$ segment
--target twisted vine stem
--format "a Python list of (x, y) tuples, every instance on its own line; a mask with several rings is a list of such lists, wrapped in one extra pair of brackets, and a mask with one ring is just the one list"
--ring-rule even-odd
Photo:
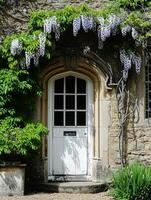
[[(135, 112), (138, 112), (138, 100), (134, 95), (130, 94), (129, 90), (127, 88), (127, 79), (125, 80), (122, 76), (117, 85), (116, 95), (117, 101), (118, 114), (119, 128), (119, 152), (121, 164), (121, 166), (124, 166), (126, 163), (126, 158), (124, 154), (124, 145), (126, 137), (126, 129), (125, 131), (127, 119), (131, 116), (134, 118), (135, 118)], [(131, 111), (130, 108), (130, 107), (132, 107)]]

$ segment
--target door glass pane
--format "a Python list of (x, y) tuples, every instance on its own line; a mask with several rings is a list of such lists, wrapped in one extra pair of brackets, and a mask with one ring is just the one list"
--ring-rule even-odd
[(78, 95), (77, 98), (77, 109), (86, 109), (86, 96), (84, 95)]
[(86, 112), (77, 112), (77, 126), (85, 126), (86, 124)]
[(71, 111), (68, 112), (67, 110), (66, 115), (66, 120), (64, 121), (66, 121), (65, 125), (68, 126), (74, 126), (75, 124), (75, 112), (69, 112)]
[(54, 104), (54, 109), (63, 109), (64, 108), (63, 104), (64, 106), (63, 95), (55, 95)]
[(66, 109), (75, 109), (75, 96), (73, 95), (66, 95)]
[(86, 81), (81, 79), (77, 78), (77, 93), (86, 93)]
[(71, 76), (67, 76), (69, 77), (66, 77), (66, 93), (75, 93), (75, 77)]
[(59, 79), (55, 81), (55, 93), (63, 93), (64, 91), (64, 78), (60, 79)]
[(63, 112), (61, 111), (55, 111), (54, 114), (54, 125), (57, 126), (63, 126)]

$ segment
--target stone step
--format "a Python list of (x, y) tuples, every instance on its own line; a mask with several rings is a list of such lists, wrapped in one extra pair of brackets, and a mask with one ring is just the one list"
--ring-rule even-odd
[(96, 182), (98, 183), (92, 182), (51, 182), (49, 183), (44, 183), (37, 186), (36, 189), (37, 190), (40, 192), (48, 192), (65, 193), (86, 193), (84, 194), (91, 193), (97, 193), (105, 191), (108, 189), (108, 183), (106, 182)]

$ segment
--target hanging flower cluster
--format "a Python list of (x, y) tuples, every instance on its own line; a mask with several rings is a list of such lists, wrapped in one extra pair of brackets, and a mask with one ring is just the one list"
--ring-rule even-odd
[(84, 16), (83, 15), (81, 16), (80, 17), (73, 20), (73, 35), (76, 36), (77, 36), (77, 35), (81, 28), (82, 27), (85, 32), (89, 32), (87, 31), (91, 30), (95, 31), (96, 29), (96, 23), (94, 18), (92, 17), (90, 17)]
[(97, 28), (98, 38), (98, 48), (101, 49), (103, 48), (103, 42), (107, 40), (106, 39), (112, 35), (116, 35), (117, 31), (117, 28), (122, 21), (120, 17), (114, 15), (110, 15), (107, 20), (102, 17), (96, 17), (98, 18), (83, 16), (83, 15), (73, 20), (73, 35), (76, 37), (81, 28), (82, 27), (85, 32), (88, 32), (90, 30), (96, 31), (96, 25), (98, 24)]
[(128, 33), (132, 30), (132, 27), (129, 25), (127, 25), (123, 27), (122, 26), (121, 31), (122, 35), (125, 37), (127, 34)]
[(18, 55), (21, 53), (22, 49), (22, 43), (17, 39), (15, 39), (11, 42), (10, 51), (13, 56)]
[(55, 39), (58, 41), (60, 37), (60, 25), (57, 21), (57, 20), (56, 16), (53, 16), (44, 20), (44, 32), (48, 33), (52, 33), (52, 31), (55, 35)]
[(142, 61), (141, 57), (136, 55), (133, 53), (132, 52), (131, 57), (132, 63), (135, 65), (136, 73), (140, 73)]
[[(87, 16), (82, 15), (77, 18), (76, 17), (73, 21), (73, 35), (76, 37), (81, 28), (86, 32), (91, 31), (97, 31), (98, 39), (98, 49), (102, 49), (107, 38), (108, 38), (112, 35), (116, 35), (120, 24), (124, 21), (124, 17), (118, 16), (112, 14), (108, 16), (108, 18), (101, 17)], [(31, 64), (31, 59), (35, 65), (38, 65), (40, 56), (42, 57), (45, 55), (46, 37), (47, 33), (54, 33), (56, 41), (57, 40), (59, 40), (60, 36), (60, 24), (57, 20), (57, 16), (53, 16), (44, 20), (44, 22), (43, 26), (44, 32), (40, 33), (38, 37), (37, 38), (39, 41), (39, 46), (35, 52), (33, 53), (25, 52), (25, 64), (27, 68), (29, 68)], [(137, 56), (134, 54), (130, 55), (128, 54), (123, 50), (121, 50), (120, 54), (120, 58), (124, 68), (123, 72), (125, 77), (128, 76), (128, 72), (131, 67), (132, 64), (134, 64), (136, 68), (136, 72), (138, 73), (140, 72), (141, 62), (141, 58)], [(22, 44), (18, 39), (14, 39), (11, 43), (10, 51), (13, 56), (20, 54), (22, 50), (23, 49)], [(129, 25), (127, 25), (121, 28), (121, 32), (124, 37), (127, 33), (131, 33), (133, 39), (137, 42), (138, 40), (138, 33), (134, 28)]]
[(135, 41), (138, 37), (138, 33), (132, 26), (132, 37)]
[(128, 77), (128, 72), (132, 65), (132, 64), (135, 65), (136, 73), (140, 73), (141, 65), (142, 61), (140, 56), (138, 56), (133, 52), (127, 53), (123, 48), (120, 52), (120, 60), (123, 66), (123, 77), (126, 81)]
[[(25, 65), (28, 69), (30, 67), (31, 63), (31, 59), (33, 59), (34, 64), (36, 67), (39, 63), (39, 57), (42, 56), (42, 58), (45, 54), (45, 49), (46, 37), (45, 33), (40, 33), (38, 37), (39, 39), (39, 46), (36, 52), (34, 53), (30, 53), (26, 51), (25, 54), (25, 63), (22, 61), (21, 60), (20, 66), (23, 68), (25, 68)], [(13, 56), (21, 54), (23, 48), (22, 47), (22, 43), (17, 39), (13, 39), (15, 40), (12, 40), (10, 48), (10, 51)]]
[(95, 23), (94, 18), (92, 17), (87, 17), (82, 15), (81, 17), (82, 25), (83, 28), (85, 32), (89, 32), (87, 31), (94, 29)]
[(42, 56), (42, 58), (45, 54), (45, 49), (46, 37), (45, 33), (40, 33), (39, 36), (39, 56)]
[(110, 15), (106, 20), (102, 17), (98, 17), (97, 20), (99, 21), (98, 30), (97, 28), (98, 36), (98, 48), (101, 49), (103, 48), (103, 42), (105, 42), (107, 38), (108, 38), (112, 35), (110, 34), (115, 35), (116, 35), (117, 31), (117, 28), (122, 21), (120, 17), (114, 15)]
[(80, 17), (73, 20), (73, 35), (76, 36), (77, 36), (77, 35), (81, 28), (81, 18)]
[(39, 56), (40, 58), (39, 48), (37, 52), (32, 54), (33, 53), (25, 52), (25, 59), (26, 67), (29, 68), (30, 68), (31, 64), (31, 60), (33, 60), (34, 65), (37, 66), (39, 63)]
[[(83, 16), (83, 15), (79, 17), (74, 19), (73, 22), (73, 35), (76, 37), (81, 28), (82, 27), (85, 32), (88, 32), (90, 30), (96, 31), (96, 26), (97, 26), (98, 44), (98, 48), (101, 49), (103, 48), (103, 42), (105, 42), (107, 38), (109, 38), (112, 34), (113, 36), (117, 34), (118, 27), (123, 21), (124, 20), (123, 17), (118, 16), (114, 15), (108, 15), (110, 16), (106, 19), (102, 18), (104, 17), (100, 17), (94, 18), (96, 17), (91, 17)], [(138, 32), (134, 28), (129, 25), (127, 25), (123, 27), (122, 26), (121, 31), (122, 35), (125, 36), (129, 33), (131, 32), (132, 38), (135, 40), (137, 40), (139, 35), (138, 36)], [(98, 23), (98, 27), (97, 25)]]
[(34, 59), (34, 54), (28, 53), (30, 52), (25, 52), (25, 53), (26, 67), (29, 68), (30, 68), (31, 63), (31, 59)]
[(29, 68), (31, 64), (31, 61), (32, 59), (34, 64), (36, 67), (39, 63), (39, 59), (41, 55), (43, 57), (45, 54), (45, 49), (46, 37), (45, 33), (41, 32), (43, 33), (40, 33), (38, 37), (39, 39), (39, 46), (36, 52), (34, 53), (30, 53), (26, 51), (25, 53), (26, 67)]
[(121, 18), (117, 16), (113, 15), (111, 15), (105, 20), (104, 18), (100, 17), (98, 19), (99, 23), (98, 30), (98, 35), (102, 41), (106, 41), (107, 38), (111, 36), (113, 29), (114, 31), (113, 33), (115, 34), (117, 30), (118, 25), (121, 23)]
[(135, 41), (137, 39), (139, 35), (138, 36), (138, 32), (134, 29), (136, 28), (134, 28), (129, 25), (128, 25), (126, 26), (125, 26), (121, 28), (121, 32), (124, 37), (128, 34), (126, 33), (130, 33), (131, 32), (132, 37)]

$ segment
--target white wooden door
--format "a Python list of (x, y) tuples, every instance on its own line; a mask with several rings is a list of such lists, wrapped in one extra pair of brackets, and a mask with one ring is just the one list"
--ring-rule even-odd
[(53, 89), (53, 115), (52, 119), (53, 123), (52, 132), (52, 169), (53, 175), (86, 175), (88, 170), (88, 136), (87, 113), (87, 81), (73, 76), (68, 76), (60, 79), (54, 80)]

